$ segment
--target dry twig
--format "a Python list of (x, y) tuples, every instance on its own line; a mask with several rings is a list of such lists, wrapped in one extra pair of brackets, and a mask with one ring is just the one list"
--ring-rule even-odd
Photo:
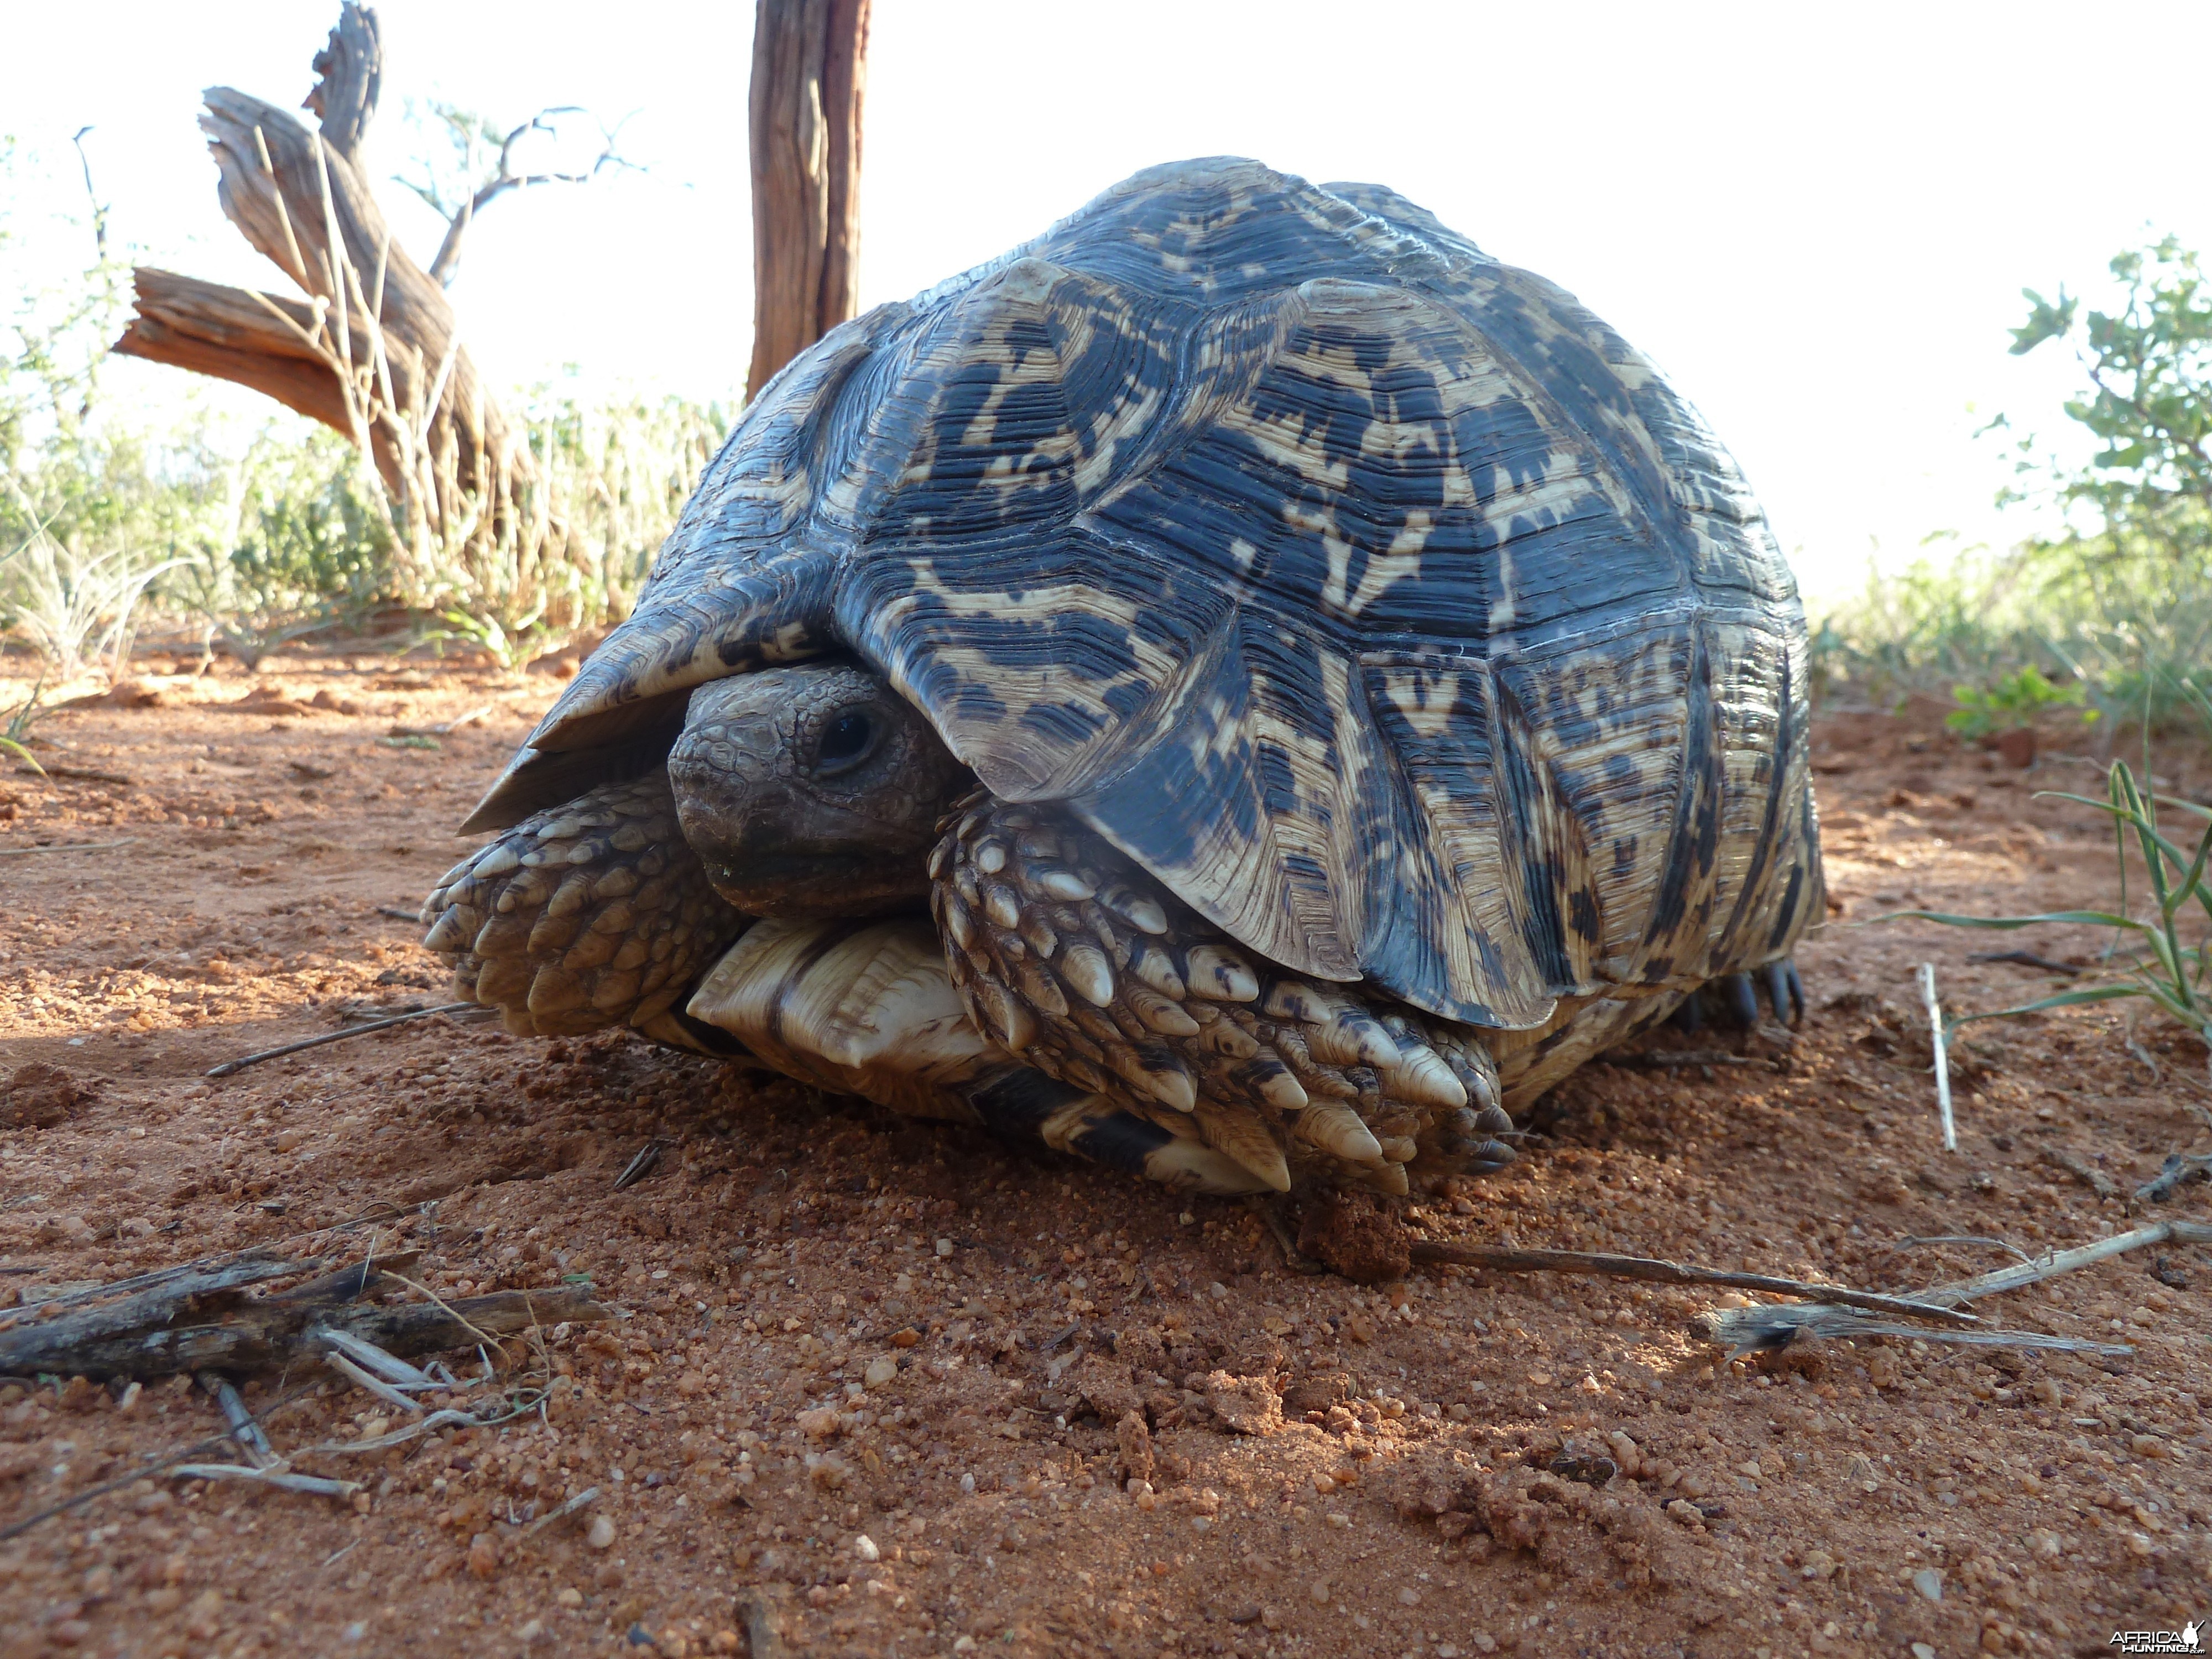
[(122, 787), (136, 787), (137, 780), (128, 775), (94, 769), (76, 767), (58, 763), (45, 763), (35, 769), (19, 765), (15, 769), (19, 775), (47, 776), (54, 778), (109, 784)]
[(1703, 1340), (1730, 1350), (1730, 1357), (1779, 1348), (1807, 1337), (1837, 1338), (1887, 1335), (1960, 1345), (2038, 1349), (2119, 1357), (2133, 1352), (2128, 1346), (2096, 1343), (2037, 1332), (1994, 1328), (1931, 1329), (1872, 1318), (1832, 1303), (1714, 1310), (1698, 1316), (1694, 1327)]
[(1663, 1284), (1714, 1285), (1852, 1306), (1942, 1324), (1972, 1326), (1979, 1321), (1946, 1305), (1936, 1305), (1908, 1298), (1764, 1275), (1690, 1267), (1653, 1258), (1421, 1240), (1410, 1245), (1411, 1258), (1417, 1263), (1462, 1266), (1509, 1272), (1554, 1272), (1637, 1279)]
[(265, 1468), (244, 1465), (185, 1463), (173, 1467), (167, 1473), (172, 1479), (240, 1480), (255, 1482), (292, 1492), (348, 1498), (362, 1488), (360, 1482), (294, 1474), (280, 1467)]
[[(2091, 1342), (2039, 1333), (1995, 1328), (1923, 1330), (1869, 1321), (1834, 1300), (1821, 1305), (1717, 1310), (1702, 1317), (1705, 1339), (1731, 1348), (1733, 1353), (1778, 1347), (1800, 1336), (1906, 1335), (1947, 1342), (2044, 1349), (2118, 1357), (2134, 1352), (2128, 1346)], [(2166, 1242), (2212, 1243), (2212, 1224), (2168, 1220), (1918, 1293), (1929, 1302), (1946, 1307), (2024, 1287), (2136, 1249)]]
[(1956, 1153), (1958, 1146), (1951, 1092), (1947, 1036), (1936, 986), (1934, 964), (1923, 963), (1917, 972), (1929, 1020), (1936, 1083), (1943, 1150)]
[(313, 1271), (325, 1265), (324, 1259), (290, 1262), (264, 1249), (252, 1249), (228, 1257), (205, 1259), (30, 1302), (15, 1310), (0, 1310), (0, 1332), (24, 1320), (106, 1297), (133, 1297), (131, 1303), (115, 1303), (100, 1311), (131, 1322), (149, 1319), (165, 1309), (179, 1308), (192, 1297)]
[(524, 1540), (533, 1536), (562, 1518), (571, 1516), (595, 1501), (600, 1494), (600, 1489), (595, 1486), (586, 1488), (526, 1527), (520, 1535)]
[(2192, 1178), (2212, 1178), (2212, 1153), (2175, 1153), (2167, 1155), (2158, 1175), (2137, 1188), (2134, 1195), (2137, 1202), (2165, 1202), (2182, 1183)]
[(1935, 1286), (1922, 1294), (1930, 1301), (1948, 1306), (2024, 1287), (2135, 1249), (2163, 1243), (2212, 1243), (2212, 1224), (2175, 1219), (2152, 1224), (2071, 1249), (1945, 1285)]
[(613, 1188), (621, 1190), (644, 1180), (657, 1170), (665, 1150), (672, 1142), (655, 1137), (643, 1146), (616, 1179)]
[(0, 855), (16, 855), (52, 853), (68, 853), (98, 850), (109, 850), (135, 844), (139, 838), (127, 837), (106, 842), (38, 845), (19, 848), (0, 848)]
[(2119, 1188), (2109, 1176), (2063, 1149), (2046, 1148), (2042, 1154), (2043, 1161), (2060, 1170), (2090, 1188), (2100, 1199), (2111, 1199), (2118, 1196)]
[(2057, 961), (2023, 950), (1970, 952), (1965, 960), (1972, 963), (2002, 963), (2019, 965), (2068, 976), (2078, 976), (2082, 969), (2071, 964)]
[(394, 737), (442, 737), (483, 720), (494, 712), (492, 706), (487, 705), (472, 709), (447, 721), (422, 726), (395, 724), (390, 728), (388, 735)]
[(406, 1012), (252, 1054), (218, 1065), (204, 1074), (209, 1078), (226, 1077), (256, 1064), (435, 1015), (456, 1013), (479, 1006), (471, 1002), (455, 1002)]

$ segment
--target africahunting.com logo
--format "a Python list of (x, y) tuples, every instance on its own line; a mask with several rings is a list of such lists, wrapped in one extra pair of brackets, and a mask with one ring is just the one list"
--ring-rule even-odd
[(2127, 1655), (2200, 1655), (2205, 1651), (2203, 1626), (2193, 1619), (2179, 1630), (2142, 1630), (2114, 1632), (2107, 1645), (2117, 1653)]

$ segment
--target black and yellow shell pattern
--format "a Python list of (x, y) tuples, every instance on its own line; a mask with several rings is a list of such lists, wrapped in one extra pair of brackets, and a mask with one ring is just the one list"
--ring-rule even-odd
[(1823, 907), (1808, 754), (1805, 629), (1791, 575), (1729, 457), (1647, 361), (1560, 289), (1491, 258), (1385, 188), (1310, 185), (1244, 160), (1215, 158), (1142, 172), (1008, 257), (835, 330), (765, 389), (705, 476), (629, 620), (599, 647), (471, 822), (494, 828), (650, 753), (696, 683), (776, 661), (848, 651), (884, 672), (1000, 799), (1061, 803), (1237, 940), (1294, 970), (1374, 986), (1445, 1018), (1512, 1030), (1543, 1024), (1558, 1002), (1626, 988), (1685, 988), (1784, 955)]

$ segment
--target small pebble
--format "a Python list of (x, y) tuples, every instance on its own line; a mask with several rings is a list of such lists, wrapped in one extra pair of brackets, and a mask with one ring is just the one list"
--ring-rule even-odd
[(897, 1375), (897, 1362), (887, 1356), (880, 1356), (870, 1361), (865, 1370), (863, 1379), (866, 1386), (872, 1389), (880, 1387), (895, 1380)]
[(1331, 1595), (1330, 1585), (1324, 1580), (1316, 1580), (1309, 1586), (1309, 1593), (1311, 1599), (1316, 1605), (1325, 1605), (1329, 1601)]
[(853, 1541), (854, 1553), (861, 1561), (873, 1563), (881, 1560), (881, 1552), (879, 1547), (869, 1535), (863, 1534), (855, 1536)]
[(562, 1589), (556, 1596), (556, 1603), (563, 1609), (573, 1610), (581, 1607), (584, 1601), (581, 1592), (571, 1585)]
[(1930, 1568), (1924, 1568), (1914, 1572), (1911, 1581), (1914, 1588), (1923, 1598), (1931, 1602), (1939, 1602), (1943, 1600), (1944, 1577), (1939, 1571)]
[(1409, 1607), (1418, 1606), (1421, 1599), (1418, 1591), (1408, 1586), (1400, 1589), (1397, 1594), (1397, 1599), (1401, 1605)]
[(611, 1548), (616, 1540), (616, 1528), (611, 1518), (604, 1514), (592, 1517), (586, 1532), (586, 1541), (590, 1549), (602, 1551)]
[(940, 1258), (951, 1257), (954, 1250), (953, 1241), (948, 1237), (939, 1237), (935, 1242), (935, 1255)]
[(1910, 1650), (1915, 1659), (1937, 1659), (1936, 1650), (1931, 1644), (1923, 1642), (1917, 1642), (1911, 1644)]
[(477, 1577), (488, 1580), (496, 1574), (500, 1563), (497, 1540), (489, 1533), (478, 1533), (472, 1537), (467, 1551), (466, 1564), (469, 1571)]

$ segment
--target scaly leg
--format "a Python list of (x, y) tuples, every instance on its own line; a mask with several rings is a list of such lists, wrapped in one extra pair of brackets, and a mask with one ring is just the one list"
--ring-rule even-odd
[(1686, 997), (1671, 1017), (1671, 1023), (1689, 1033), (1701, 1030), (1709, 1018), (1734, 1030), (1752, 1030), (1759, 1022), (1759, 1000), (1762, 991), (1775, 1022), (1792, 1028), (1801, 1024), (1805, 1012), (1804, 986), (1793, 959), (1784, 957), (1748, 971), (1729, 974), (1711, 981)]
[(702, 864), (682, 839), (665, 771), (657, 767), (641, 778), (604, 785), (509, 829), (447, 873), (424, 904), (425, 945), (451, 961), (460, 994), (500, 1010), (507, 1030), (521, 1035), (575, 1035), (611, 1026), (649, 1024), (688, 994), (715, 957), (742, 931), (745, 919), (714, 892)]
[(1391, 1003), (1256, 963), (1096, 836), (1053, 814), (973, 797), (932, 855), (933, 900), (954, 981), (982, 1032), (1032, 1066), (1145, 1120), (1200, 1139), (1277, 1192), (1290, 1189), (1294, 1167), (1390, 1194), (1408, 1192), (1407, 1166), (1424, 1176), (1498, 1168), (1514, 1155), (1497, 1137), (1511, 1125), (1498, 1104), (1495, 1067), (1471, 1031)]

